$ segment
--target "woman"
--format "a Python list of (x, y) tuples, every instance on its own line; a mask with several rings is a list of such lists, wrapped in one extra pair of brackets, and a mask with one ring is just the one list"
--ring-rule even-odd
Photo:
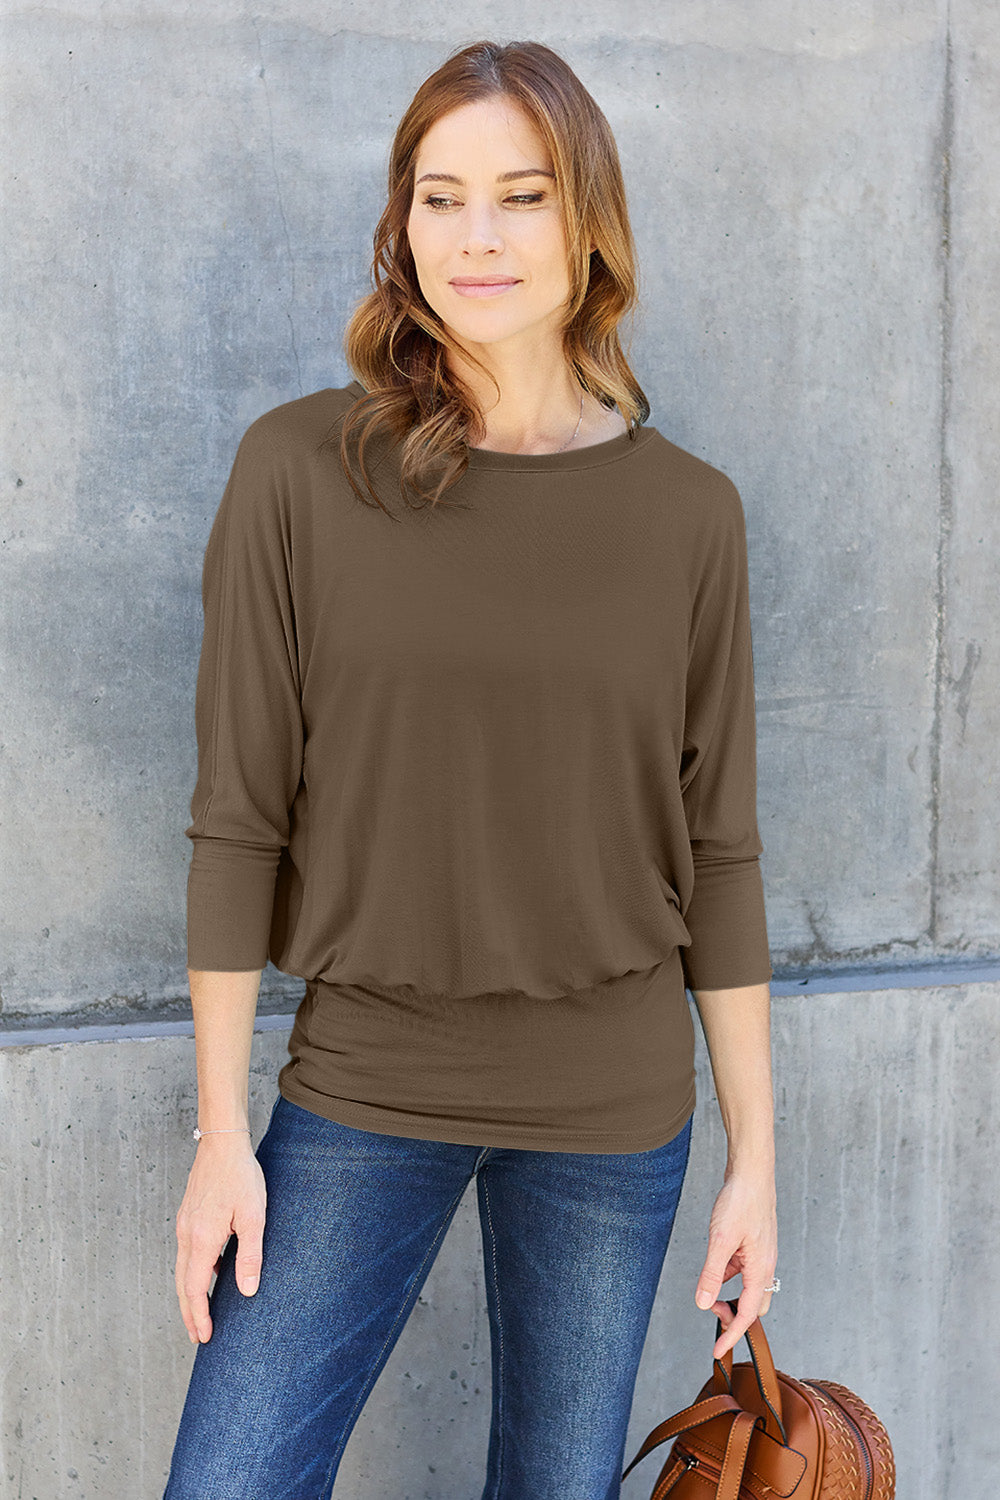
[[(166, 1497), (328, 1497), (347, 1438), (418, 1294), (469, 1180), (476, 1178), (491, 1334), (492, 1420), (483, 1500), (601, 1499), (618, 1494), (635, 1378), (688, 1158), (694, 1091), (691, 987), (706, 1034), (730, 1151), (695, 1300), (721, 1317), (720, 1356), (769, 1305), (776, 1252), (767, 951), (755, 807), (753, 690), (743, 510), (730, 480), (644, 424), (650, 408), (619, 347), (617, 327), (635, 300), (634, 252), (617, 152), (605, 117), (562, 59), (539, 43), (479, 43), (454, 54), (417, 92), (396, 133), (369, 297), (355, 310), (344, 345), (358, 380), (287, 403), (257, 419), (243, 436), (206, 551), (187, 929), (199, 1094), (198, 1147), (178, 1219), (177, 1289), (184, 1321), (198, 1348)], [(255, 1156), (247, 1127), (248, 1063), (259, 976), (267, 959), (306, 982), (269, 1126)], [(720, 1300), (723, 1281), (742, 1274), (738, 1317)]]

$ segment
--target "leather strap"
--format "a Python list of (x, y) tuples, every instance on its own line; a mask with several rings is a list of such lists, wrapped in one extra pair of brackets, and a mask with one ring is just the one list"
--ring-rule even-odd
[[(765, 1431), (783, 1445), (788, 1445), (783, 1420), (782, 1402), (779, 1382), (768, 1342), (759, 1317), (745, 1331), (744, 1336), (747, 1342), (759, 1391), (767, 1410), (764, 1415)], [(713, 1391), (718, 1394), (732, 1391), (733, 1350), (726, 1351), (722, 1359), (714, 1361)], [(729, 1299), (728, 1304), (734, 1313), (738, 1312), (738, 1302)], [(717, 1324), (717, 1337), (722, 1333), (720, 1320)]]
[(706, 1398), (681, 1411), (658, 1425), (650, 1432), (636, 1455), (622, 1474), (623, 1481), (634, 1466), (657, 1446), (682, 1432), (727, 1413), (735, 1413), (738, 1417), (749, 1416), (751, 1432), (758, 1419), (747, 1414), (733, 1397), (728, 1395), (718, 1395)]
[(733, 1421), (728, 1439), (716, 1493), (717, 1500), (738, 1500), (751, 1437), (758, 1423), (764, 1420), (746, 1412), (740, 1412)]

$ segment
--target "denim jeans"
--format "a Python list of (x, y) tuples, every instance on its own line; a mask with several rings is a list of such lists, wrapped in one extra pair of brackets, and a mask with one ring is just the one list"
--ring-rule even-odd
[(328, 1500), (347, 1440), (420, 1292), (470, 1178), (475, 1177), (482, 1238), (491, 1348), (492, 1416), (482, 1500), (612, 1500), (618, 1498), (636, 1376), (688, 1159), (692, 1120), (660, 1148), (632, 1153), (597, 1154), (465, 1145), (380, 1134), (331, 1122), (279, 1096), (258, 1152), (268, 1192), (261, 1285), (248, 1299), (234, 1285), (235, 1239), (229, 1240), (211, 1300), (213, 1337), (197, 1351), (164, 1500)]

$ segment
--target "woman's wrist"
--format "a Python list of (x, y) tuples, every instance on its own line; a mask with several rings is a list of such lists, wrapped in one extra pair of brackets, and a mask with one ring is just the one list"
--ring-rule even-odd
[(197, 1127), (204, 1135), (249, 1129), (249, 1096), (247, 1088), (241, 1089), (238, 1081), (233, 1087), (199, 1088), (196, 1117)]
[(776, 1165), (774, 1140), (773, 1135), (751, 1142), (742, 1142), (737, 1146), (730, 1142), (725, 1169), (725, 1178), (735, 1175), (745, 1178), (773, 1179)]
[(195, 1156), (228, 1160), (241, 1159), (254, 1153), (254, 1145), (250, 1130), (231, 1133), (227, 1132), (218, 1134), (204, 1133), (200, 1138), (196, 1138)]

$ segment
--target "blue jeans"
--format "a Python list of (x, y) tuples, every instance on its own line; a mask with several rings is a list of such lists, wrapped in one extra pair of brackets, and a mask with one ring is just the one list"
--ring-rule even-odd
[(660, 1148), (635, 1153), (601, 1154), (471, 1146), (376, 1133), (327, 1121), (279, 1096), (257, 1153), (268, 1189), (261, 1283), (255, 1296), (245, 1299), (234, 1283), (235, 1238), (229, 1240), (211, 1301), (213, 1336), (197, 1351), (164, 1500), (328, 1500), (348, 1436), (413, 1307), (469, 1180), (475, 1177), (485, 1259), (485, 1288), (491, 1340), (492, 1410), (484, 1500), (617, 1500), (638, 1366), (687, 1165), (692, 1121)]

